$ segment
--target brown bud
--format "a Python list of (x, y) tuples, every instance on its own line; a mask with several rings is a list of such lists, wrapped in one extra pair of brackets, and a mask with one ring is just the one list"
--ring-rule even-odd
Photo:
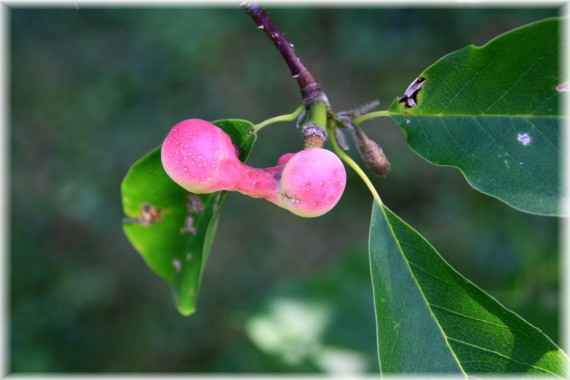
[(359, 151), (367, 167), (373, 172), (381, 177), (385, 177), (389, 173), (391, 166), (382, 149), (376, 142), (372, 140), (359, 128), (357, 126), (353, 125), (352, 131), (358, 146)]

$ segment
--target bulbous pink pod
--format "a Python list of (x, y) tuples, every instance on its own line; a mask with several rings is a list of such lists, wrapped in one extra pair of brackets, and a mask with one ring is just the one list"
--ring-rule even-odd
[(315, 217), (323, 215), (332, 209), (340, 200), (346, 185), (346, 171), (341, 161), (336, 154), (328, 150), (320, 148), (311, 148), (299, 152), (288, 159), (281, 174), (280, 183), (280, 194), (278, 199), (275, 203), (302, 217)]
[(176, 124), (170, 131), (162, 144), (161, 153), (161, 158), (164, 169), (174, 181), (185, 189), (195, 194), (209, 193), (222, 190), (233, 190), (235, 186), (244, 176), (248, 167), (239, 160), (236, 154), (235, 149), (230, 138), (222, 129), (207, 121), (196, 119), (189, 119)]

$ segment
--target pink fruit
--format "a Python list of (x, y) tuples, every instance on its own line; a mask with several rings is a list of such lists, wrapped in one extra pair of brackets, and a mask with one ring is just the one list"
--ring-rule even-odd
[(222, 190), (234, 190), (255, 198), (264, 198), (300, 216), (307, 217), (317, 217), (331, 210), (339, 200), (346, 184), (346, 173), (340, 159), (332, 152), (319, 148), (312, 148), (296, 153), (288, 153), (281, 156), (276, 166), (263, 169), (250, 167), (239, 160), (230, 138), (222, 129), (207, 121), (196, 119), (189, 119), (176, 124), (169, 133), (163, 143), (161, 151), (161, 158), (165, 171), (174, 181), (185, 189), (195, 194), (210, 193)]
[(230, 190), (243, 174), (242, 164), (238, 158), (231, 140), (223, 130), (209, 122), (197, 119), (189, 119), (176, 124), (171, 130), (164, 141), (161, 150), (161, 157), (164, 169), (173, 180), (188, 191), (199, 194), (213, 192), (221, 190)]
[(315, 217), (320, 216), (331, 210), (338, 203), (346, 185), (346, 173), (343, 165), (339, 158), (333, 152), (320, 148), (310, 148), (297, 153), (288, 160), (283, 169), (280, 180), (280, 196), (275, 203), (287, 209), (297, 215), (305, 217)]

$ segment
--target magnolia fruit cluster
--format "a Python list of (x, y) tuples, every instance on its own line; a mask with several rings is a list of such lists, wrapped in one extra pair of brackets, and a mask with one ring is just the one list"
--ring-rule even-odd
[(230, 138), (222, 129), (207, 121), (196, 119), (189, 119), (176, 124), (169, 133), (164, 141), (161, 151), (162, 164), (167, 174), (178, 184), (190, 192), (198, 194), (209, 193), (223, 190), (236, 191), (252, 197), (265, 199), (300, 216), (307, 217), (317, 217), (329, 211), (338, 203), (346, 184), (346, 172), (340, 159), (333, 152), (320, 148), (311, 148), (295, 153), (288, 153), (281, 156), (275, 166), (267, 168), (255, 168), (242, 163)]

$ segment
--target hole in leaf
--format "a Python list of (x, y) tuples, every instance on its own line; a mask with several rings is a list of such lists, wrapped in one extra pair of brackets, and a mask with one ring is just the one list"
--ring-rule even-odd
[(421, 77), (418, 77), (411, 83), (405, 91), (403, 96), (398, 98), (399, 102), (404, 104), (405, 108), (411, 108), (417, 104), (417, 95), (421, 89), (421, 88), (425, 82), (425, 78)]

